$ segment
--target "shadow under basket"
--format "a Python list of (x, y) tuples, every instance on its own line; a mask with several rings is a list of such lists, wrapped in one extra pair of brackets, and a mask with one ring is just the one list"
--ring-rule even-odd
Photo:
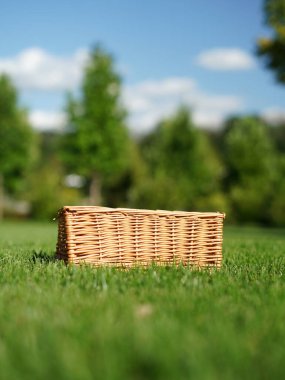
[(144, 266), (154, 263), (160, 265), (170, 265), (174, 264), (193, 265), (201, 267), (208, 266), (220, 267), (222, 259), (223, 221), (226, 214), (220, 213), (210, 213), (129, 209), (116, 209), (101, 207), (80, 206), (76, 207), (66, 206), (59, 211), (58, 218), (58, 227), (57, 258), (62, 259), (69, 263), (81, 264), (86, 263), (98, 266), (120, 266), (124, 267), (137, 266)]

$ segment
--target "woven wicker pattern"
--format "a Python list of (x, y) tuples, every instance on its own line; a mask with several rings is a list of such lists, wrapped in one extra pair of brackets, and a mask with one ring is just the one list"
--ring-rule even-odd
[(59, 211), (58, 239), (57, 248), (57, 257), (73, 263), (89, 263), (97, 266), (102, 265), (128, 266), (137, 265), (146, 265), (154, 262), (163, 265), (175, 263), (192, 264), (200, 266), (220, 266), (222, 258), (222, 239), (224, 214), (220, 213), (177, 212), (128, 209), (115, 209), (99, 207), (89, 207), (65, 207)]

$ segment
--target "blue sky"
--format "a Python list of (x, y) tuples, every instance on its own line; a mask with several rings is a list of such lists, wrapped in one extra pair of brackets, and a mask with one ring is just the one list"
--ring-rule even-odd
[(24, 2), (12, 0), (1, 3), (0, 71), (9, 73), (20, 91), (22, 104), (29, 108), (31, 121), (38, 128), (57, 128), (64, 122), (63, 110), (66, 90), (76, 91), (80, 83), (82, 68), (86, 62), (88, 49), (99, 40), (115, 57), (118, 69), (123, 76), (123, 91), (122, 100), (129, 112), (128, 122), (131, 129), (139, 133), (149, 131), (159, 119), (172, 114), (180, 103), (187, 104), (193, 111), (194, 121), (203, 127), (217, 128), (229, 114), (259, 113), (270, 119), (285, 117), (284, 87), (276, 84), (272, 73), (264, 69), (262, 64), (254, 55), (255, 42), (258, 37), (270, 33), (263, 25), (262, 0), (199, 0), (151, 0), (138, 1), (130, 0), (66, 0), (43, 2), (28, 0)]

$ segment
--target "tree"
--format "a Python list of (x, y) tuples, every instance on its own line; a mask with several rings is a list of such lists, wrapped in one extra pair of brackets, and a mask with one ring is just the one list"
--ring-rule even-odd
[(78, 203), (79, 198), (79, 194), (77, 189), (66, 187), (64, 183), (64, 175), (60, 164), (55, 157), (46, 162), (41, 162), (33, 171), (29, 179), (29, 188), (26, 197), (30, 204), (30, 216), (35, 219), (47, 220), (51, 220), (57, 215), (57, 211), (65, 204), (72, 205)]
[(257, 43), (257, 54), (263, 58), (267, 67), (275, 72), (276, 79), (281, 83), (285, 84), (285, 4), (284, 0), (265, 0), (264, 6), (265, 20), (266, 24), (271, 28), (273, 33), (271, 38), (260, 38)]
[(279, 152), (285, 154), (285, 123), (278, 125), (275, 126), (275, 125), (270, 128), (270, 132), (273, 140)]
[(60, 207), (65, 204), (71, 205), (78, 204), (79, 198), (79, 189), (66, 186), (66, 182), (62, 165), (62, 163), (59, 158), (58, 145), (58, 133), (54, 131), (45, 131), (40, 133), (38, 141), (40, 154), (39, 155), (36, 163), (33, 167), (28, 176), (27, 191), (25, 195), (26, 200), (29, 201), (30, 209), (30, 216), (35, 219), (50, 220), (56, 216)]
[[(8, 76), (0, 75), (0, 182), (1, 186), (0, 193), (6, 192), (14, 195), (20, 192), (23, 188), (23, 182), (27, 175), (27, 171), (35, 158), (36, 152), (36, 141), (35, 134), (28, 122), (27, 113), (19, 107), (17, 92)], [(0, 217), (3, 213), (3, 194), (0, 203)]]
[(229, 195), (234, 215), (237, 220), (243, 222), (268, 222), (268, 204), (272, 195), (272, 188), (278, 174), (276, 167), (276, 154), (275, 149), (267, 128), (261, 121), (254, 117), (244, 117), (242, 118), (233, 118), (226, 127), (226, 132), (224, 138), (225, 162), (227, 170), (226, 185), (226, 189)]
[(279, 153), (278, 158), (278, 167), (277, 165), (278, 173), (278, 177), (276, 182), (274, 186), (274, 191), (273, 196), (271, 202), (269, 206), (270, 219), (273, 224), (279, 226), (285, 226), (285, 196), (284, 198), (285, 190), (285, 155)]
[(85, 71), (80, 95), (77, 99), (70, 95), (67, 102), (68, 125), (62, 140), (61, 148), (63, 153), (63, 159), (69, 172), (74, 172), (85, 177), (88, 183), (90, 200), (91, 204), (100, 204), (102, 196), (101, 192), (102, 186), (102, 181), (112, 182), (118, 180), (128, 165), (128, 148), (129, 138), (125, 124), (125, 112), (120, 103), (120, 87), (121, 81), (119, 76), (115, 71), (113, 57), (100, 47), (96, 46), (91, 52)]
[(160, 123), (154, 132), (147, 136), (142, 143), (142, 151), (149, 168), (149, 181), (144, 183), (140, 193), (141, 199), (140, 206), (155, 208), (159, 208), (199, 210), (224, 208), (224, 203), (219, 200), (223, 197), (216, 196), (219, 191), (219, 180), (222, 173), (222, 167), (205, 134), (194, 127), (189, 111), (185, 108), (181, 107), (174, 116)]

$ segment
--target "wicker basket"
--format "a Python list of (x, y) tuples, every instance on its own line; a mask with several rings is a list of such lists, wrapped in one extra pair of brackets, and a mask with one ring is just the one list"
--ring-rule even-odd
[(143, 265), (154, 263), (165, 265), (182, 263), (186, 265), (193, 264), (200, 266), (215, 266), (220, 267), (222, 258), (222, 250), (223, 224), (224, 214), (218, 213), (178, 212), (129, 209), (116, 209), (100, 207), (64, 207), (59, 212), (59, 216), (57, 252), (57, 257), (71, 263), (89, 263), (97, 266), (106, 265), (122, 266)]

